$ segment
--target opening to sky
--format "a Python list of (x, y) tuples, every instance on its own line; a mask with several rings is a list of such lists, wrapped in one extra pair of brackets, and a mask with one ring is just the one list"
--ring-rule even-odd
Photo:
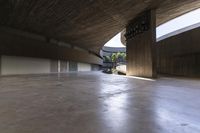
[[(159, 38), (165, 35), (173, 32), (187, 27), (195, 24), (200, 23), (200, 9), (196, 9), (196, 10), (190, 12), (178, 17), (167, 22), (161, 25), (156, 28), (156, 37)], [(121, 42), (120, 38), (121, 34), (122, 33), (119, 33), (115, 36), (104, 45), (104, 46), (111, 47), (125, 47)]]
[(199, 9), (192, 11), (176, 18), (169, 21), (163, 24), (158, 27), (157, 28), (156, 30), (157, 38), (161, 37), (165, 35), (173, 32), (187, 27), (198, 23), (200, 22), (200, 9)]
[(106, 43), (104, 46), (111, 47), (125, 47), (121, 42), (121, 32), (119, 33)]

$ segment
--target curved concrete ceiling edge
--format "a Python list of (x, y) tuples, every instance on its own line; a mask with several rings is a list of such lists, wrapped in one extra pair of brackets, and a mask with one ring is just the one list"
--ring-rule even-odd
[(157, 25), (161, 24), (185, 13), (191, 11), (200, 7), (200, 0), (164, 0), (166, 1), (158, 0), (150, 0), (146, 1), (136, 0), (132, 1), (128, 0), (117, 0), (113, 1), (101, 0), (93, 1), (67, 0), (55, 0), (57, 1), (49, 0), (40, 0), (36, 1), (28, 0), (24, 1), (20, 0), (6, 1), (8, 0), (0, 0), (0, 24), (4, 26), (12, 27), (20, 30), (34, 33), (42, 35), (46, 37), (55, 38), (68, 43), (84, 48), (97, 54), (99, 54), (99, 51), (106, 42), (110, 40), (113, 36), (123, 30), (130, 20), (134, 19), (138, 14), (145, 10), (149, 8), (158, 6), (156, 13), (157, 15)]

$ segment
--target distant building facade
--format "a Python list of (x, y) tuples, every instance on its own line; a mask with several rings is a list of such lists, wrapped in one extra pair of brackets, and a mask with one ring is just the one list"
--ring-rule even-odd
[[(102, 68), (104, 69), (108, 69), (113, 67), (115, 62), (112, 61), (112, 55), (114, 54), (121, 53), (126, 54), (126, 47), (110, 47), (104, 46), (101, 51), (101, 54), (103, 58), (103, 63)], [(124, 63), (126, 62), (124, 59), (118, 58), (117, 62)]]

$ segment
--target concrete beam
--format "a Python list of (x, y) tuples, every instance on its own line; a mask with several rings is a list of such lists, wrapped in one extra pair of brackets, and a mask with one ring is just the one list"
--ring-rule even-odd
[(45, 42), (42, 38), (40, 39), (36, 39), (39, 37), (30, 37), (29, 35), (17, 34), (14, 32), (8, 31), (4, 29), (0, 29), (0, 55), (20, 56), (30, 57), (45, 58), (53, 59), (66, 60), (88, 63), (101, 65), (102, 63), (102, 59), (93, 54), (90, 53), (85, 51), (81, 51), (70, 48), (69, 48), (62, 46), (58, 46), (58, 45)]
[(130, 75), (144, 77), (156, 77), (156, 49), (155, 45), (156, 39), (156, 30), (155, 32), (156, 24), (155, 12), (154, 10), (151, 10), (144, 12), (131, 22), (129, 24), (126, 28), (126, 33), (125, 35), (127, 43), (127, 75)]

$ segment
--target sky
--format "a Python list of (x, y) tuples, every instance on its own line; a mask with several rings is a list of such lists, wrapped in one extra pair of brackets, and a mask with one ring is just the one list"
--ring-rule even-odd
[[(156, 28), (156, 37), (158, 38), (162, 36), (175, 31), (189, 26), (200, 22), (200, 9), (196, 9), (198, 10), (195, 10), (191, 12), (185, 14), (172, 20), (165, 23)], [(126, 47), (121, 43), (120, 38), (121, 33), (119, 33), (115, 36), (109, 41), (105, 44), (105, 46), (112, 47)]]
[(125, 47), (121, 42), (120, 38), (121, 39), (120, 35), (121, 37), (121, 33), (119, 33), (115, 36), (104, 45), (104, 46), (113, 47)]

